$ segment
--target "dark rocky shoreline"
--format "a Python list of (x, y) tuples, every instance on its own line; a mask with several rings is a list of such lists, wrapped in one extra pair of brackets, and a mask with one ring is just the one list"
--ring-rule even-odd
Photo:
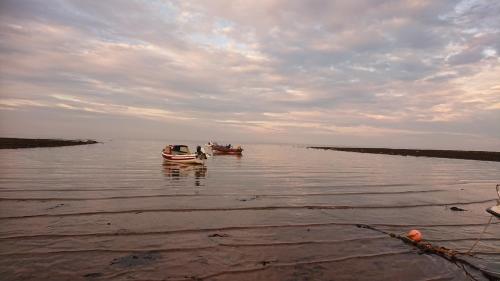
[(15, 138), (0, 138), (0, 149), (12, 149), (25, 148), (48, 147), (73, 146), (76, 145), (85, 145), (99, 143), (94, 140), (74, 140), (52, 139), (37, 139)]
[(398, 155), (405, 156), (428, 157), (442, 158), (461, 159), (471, 160), (492, 161), (500, 162), (500, 152), (484, 151), (471, 151), (449, 150), (440, 150), (418, 149), (402, 149), (380, 148), (363, 148), (341, 147), (332, 147), (312, 146), (307, 148), (318, 149), (352, 152), (378, 154)]

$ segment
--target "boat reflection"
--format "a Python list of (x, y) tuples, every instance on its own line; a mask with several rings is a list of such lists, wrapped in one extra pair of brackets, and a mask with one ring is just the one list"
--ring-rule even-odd
[(163, 171), (164, 175), (172, 180), (179, 180), (182, 178), (187, 178), (194, 177), (194, 182), (195, 186), (202, 186), (202, 180), (205, 179), (207, 172), (207, 167), (203, 165), (194, 165), (175, 163), (163, 162)]
[(233, 157), (237, 159), (240, 159), (244, 156), (240, 154), (232, 154), (218, 153), (214, 152), (213, 155), (213, 156), (220, 157), (220, 156)]

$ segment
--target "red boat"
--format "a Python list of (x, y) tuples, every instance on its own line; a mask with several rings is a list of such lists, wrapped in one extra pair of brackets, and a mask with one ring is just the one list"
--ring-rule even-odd
[(210, 143), (206, 146), (211, 149), (213, 154), (216, 155), (242, 155), (243, 150), (240, 146), (234, 147), (233, 148), (231, 144), (227, 145), (220, 145), (216, 143)]

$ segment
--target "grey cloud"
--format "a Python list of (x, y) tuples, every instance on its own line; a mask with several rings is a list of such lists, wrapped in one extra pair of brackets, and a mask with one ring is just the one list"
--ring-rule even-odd
[[(306, 1), (269, 0), (255, 3), (246, 1), (100, 1), (60, 1), (47, 3), (43, 1), (2, 1), (0, 11), (0, 76), (0, 101), (4, 98), (2, 118), (20, 120), (40, 117), (42, 112), (54, 111), (52, 122), (62, 116), (73, 116), (76, 123), (95, 115), (106, 116), (116, 122), (137, 118), (145, 121), (172, 124), (167, 113), (193, 119), (182, 121), (185, 126), (174, 128), (181, 134), (201, 125), (230, 124), (235, 128), (234, 136), (253, 127), (258, 134), (270, 128), (282, 130), (300, 140), (299, 131), (307, 135), (308, 125), (315, 134), (341, 137), (337, 126), (348, 127), (347, 132), (366, 126), (381, 132), (385, 129), (405, 134), (411, 131), (465, 133), (497, 137), (491, 134), (498, 116), (499, 98), (491, 88), (495, 87), (484, 68), (494, 73), (500, 71), (498, 60), (500, 27), (495, 15), (500, 13), (499, 5), (485, 1)], [(101, 109), (108, 103), (114, 111), (93, 113), (91, 106)], [(116, 110), (129, 107), (134, 115), (118, 116)], [(497, 54), (485, 59), (484, 49), (497, 49)], [(486, 125), (473, 128), (469, 120), (476, 120)], [(67, 97), (66, 102), (56, 98)]]
[(448, 61), (451, 64), (455, 65), (468, 64), (475, 63), (479, 61), (483, 58), (483, 56), (481, 52), (482, 50), (478, 48), (472, 48), (470, 49), (462, 52), (456, 55), (450, 57)]

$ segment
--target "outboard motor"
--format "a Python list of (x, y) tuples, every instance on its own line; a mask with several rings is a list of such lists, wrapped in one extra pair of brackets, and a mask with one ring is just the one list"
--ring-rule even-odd
[(197, 146), (196, 151), (197, 157), (200, 159), (207, 159), (207, 158), (206, 154), (201, 146)]

